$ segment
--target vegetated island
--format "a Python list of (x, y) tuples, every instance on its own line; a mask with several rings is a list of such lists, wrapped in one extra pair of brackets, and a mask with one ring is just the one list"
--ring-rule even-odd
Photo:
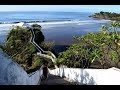
[(93, 13), (95, 14), (88, 16), (91, 17), (99, 19), (106, 19), (111, 20), (120, 21), (120, 13), (108, 12), (104, 12), (102, 11), (98, 13)]

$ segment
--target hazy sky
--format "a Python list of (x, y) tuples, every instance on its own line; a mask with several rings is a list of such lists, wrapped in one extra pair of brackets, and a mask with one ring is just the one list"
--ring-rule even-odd
[(70, 12), (87, 12), (85, 11), (90, 12), (94, 12), (105, 11), (116, 12), (120, 12), (120, 5), (0, 5), (0, 11), (62, 11), (67, 12), (65, 11)]

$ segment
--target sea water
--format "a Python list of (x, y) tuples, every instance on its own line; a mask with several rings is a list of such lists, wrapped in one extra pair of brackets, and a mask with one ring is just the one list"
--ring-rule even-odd
[(70, 44), (74, 42), (73, 36), (78, 35), (76, 36), (81, 36), (89, 32), (95, 32), (100, 30), (101, 26), (106, 24), (107, 23), (111, 21), (109, 20), (102, 20), (90, 18), (89, 15), (94, 14), (90, 12), (42, 12), (44, 11), (40, 12), (36, 11), (38, 12), (0, 12), (0, 44), (4, 45), (3, 44), (5, 43), (6, 37), (10, 30), (11, 25), (20, 22), (26, 22), (30, 24), (36, 23), (42, 26), (42, 31), (45, 37), (45, 40), (48, 41), (54, 41), (56, 45), (66, 45)]

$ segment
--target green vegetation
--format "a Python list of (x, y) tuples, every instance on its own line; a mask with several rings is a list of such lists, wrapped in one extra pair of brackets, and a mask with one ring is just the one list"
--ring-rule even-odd
[(0, 46), (0, 50), (4, 51), (4, 48), (1, 44)]
[[(31, 72), (34, 68), (34, 70), (39, 66), (41, 66), (42, 60), (39, 56), (36, 55), (37, 49), (31, 44), (30, 39), (32, 34), (31, 33), (29, 28), (26, 28), (17, 26), (12, 28), (11, 29), (7, 37), (7, 39), (4, 47), (1, 47), (3, 51), (7, 53), (12, 59), (23, 67), (26, 71)], [(39, 44), (44, 41), (44, 36), (41, 31), (41, 26), (36, 24), (33, 24), (32, 27), (34, 27), (35, 34), (36, 36), (35, 41)]]
[(113, 20), (120, 21), (120, 13), (116, 13), (112, 12), (114, 13), (109, 12), (105, 12), (101, 11), (101, 12), (93, 14), (94, 15), (88, 16), (91, 17), (101, 19), (106, 19)]
[[(66, 51), (59, 53), (57, 60), (56, 58), (56, 63), (58, 66), (61, 65), (65, 65), (69, 67), (80, 68), (106, 68), (115, 67), (120, 68), (120, 32), (117, 31), (117, 30), (120, 26), (120, 22), (113, 21), (115, 22), (111, 22), (108, 26), (103, 25), (100, 31), (99, 31), (95, 33), (92, 32), (87, 34), (81, 37), (75, 36), (74, 35), (74, 39), (77, 40), (77, 43), (73, 44), (71, 44), (69, 48)], [(8, 54), (13, 60), (19, 64), (29, 73), (39, 69), (43, 61), (48, 61), (49, 63), (48, 67), (53, 68), (54, 66), (54, 65), (51, 61), (46, 58), (43, 58), (37, 55), (37, 49), (30, 43), (31, 35), (30, 28), (18, 27), (18, 26), (12, 28), (7, 37), (7, 39), (4, 47), (2, 46), (0, 46), (0, 50), (2, 50)], [(47, 50), (52, 51), (53, 45), (54, 47), (54, 42), (44, 42), (44, 36), (41, 31), (41, 26), (35, 24), (31, 26), (34, 27), (34, 31), (36, 36), (35, 41), (45, 50)]]
[(45, 41), (47, 42), (43, 42), (39, 45), (45, 50), (52, 51), (55, 44), (56, 43), (49, 41)]
[(112, 22), (110, 25), (106, 26), (102, 26), (101, 30), (99, 32), (93, 33), (92, 32), (85, 35), (81, 37), (74, 36), (74, 37), (77, 41), (77, 43), (75, 44), (70, 45), (70, 46), (66, 51), (59, 53), (59, 55), (56, 61), (56, 64), (59, 65), (65, 65), (69, 67), (82, 68), (109, 68), (114, 66), (115, 67), (120, 68), (120, 32), (117, 31), (117, 28), (120, 27), (120, 23), (118, 22)]

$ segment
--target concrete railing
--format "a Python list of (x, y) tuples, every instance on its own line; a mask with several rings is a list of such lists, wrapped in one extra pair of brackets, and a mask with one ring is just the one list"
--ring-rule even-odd
[(49, 70), (50, 74), (56, 75), (61, 77), (65, 77), (69, 80), (67, 81), (75, 82), (79, 85), (84, 85), (82, 84), (89, 85), (120, 85), (120, 69), (115, 68), (113, 67), (114, 68), (104, 69), (88, 69), (72, 68), (61, 68), (63, 67), (52, 70)]
[[(56, 56), (51, 52), (50, 51), (45, 51), (35, 42), (35, 33), (34, 33), (33, 28), (30, 29), (31, 33), (32, 33), (32, 37), (31, 37), (30, 41), (37, 48), (37, 50), (40, 51), (36, 54), (42, 57), (41, 57), (48, 58), (48, 59), (51, 59), (52, 62), (54, 63), (55, 68), (58, 68), (57, 65), (55, 65), (55, 59), (56, 59)], [(50, 55), (47, 55), (49, 53)], [(50, 56), (50, 55), (52, 55)]]
[(0, 56), (1, 54), (0, 59), (0, 85), (36, 85), (40, 84), (41, 80), (41, 77), (43, 73), (42, 70), (42, 68), (41, 68), (38, 70), (32, 73), (28, 74), (26, 72), (21, 66), (14, 62), (12, 60), (8, 55), (4, 54), (4, 52), (2, 51), (0, 51)]

